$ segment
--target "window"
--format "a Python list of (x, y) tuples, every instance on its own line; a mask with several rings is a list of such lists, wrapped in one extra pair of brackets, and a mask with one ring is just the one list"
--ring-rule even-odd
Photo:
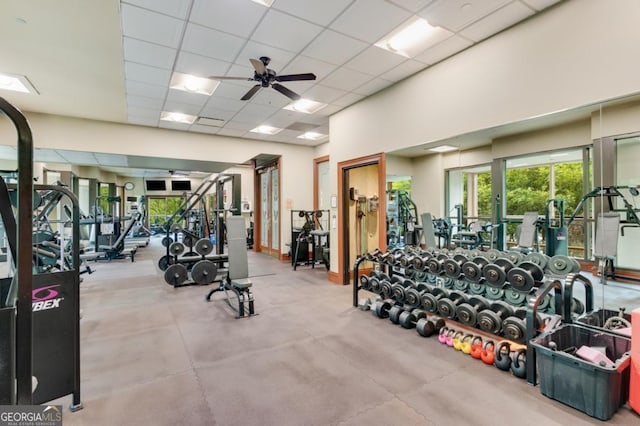
[(151, 227), (158, 227), (163, 225), (178, 209), (181, 205), (183, 201), (183, 197), (148, 197), (148, 201), (149, 223)]
[(465, 226), (472, 222), (479, 221), (490, 221), (492, 213), (493, 204), (491, 200), (491, 171), (489, 165), (470, 168), (450, 170), (447, 173), (447, 183), (448, 187), (447, 196), (447, 209), (452, 223), (457, 224), (456, 206), (462, 206), (463, 216), (466, 220)]

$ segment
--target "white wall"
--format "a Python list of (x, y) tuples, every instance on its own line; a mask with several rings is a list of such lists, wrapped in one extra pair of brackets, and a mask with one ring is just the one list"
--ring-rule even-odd
[(632, 102), (620, 105), (603, 109), (601, 115), (600, 111), (593, 113), (591, 119), (591, 139), (596, 139), (602, 137), (613, 136), (640, 131), (640, 102)]
[(385, 155), (386, 168), (386, 172), (387, 180), (394, 177), (409, 176), (413, 176), (412, 163), (411, 158), (404, 157), (395, 155)]

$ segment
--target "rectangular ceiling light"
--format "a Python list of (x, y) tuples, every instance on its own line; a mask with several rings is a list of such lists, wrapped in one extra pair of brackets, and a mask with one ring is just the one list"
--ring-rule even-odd
[(428, 21), (419, 17), (415, 16), (375, 44), (378, 47), (403, 56), (411, 58), (430, 47), (451, 36), (452, 33), (440, 27), (430, 25)]
[(460, 149), (458, 148), (453, 146), (447, 145), (442, 145), (437, 147), (427, 149), (430, 151), (440, 153), (454, 151)]
[(171, 79), (170, 86), (171, 89), (179, 90), (187, 92), (211, 96), (220, 83), (220, 81), (212, 79), (193, 76), (193, 75), (174, 72)]
[(162, 111), (161, 114), (160, 120), (168, 121), (178, 123), (188, 124), (192, 124), (197, 118), (197, 116), (186, 114), (178, 112), (172, 112)]
[(271, 6), (274, 0), (251, 0), (254, 1), (256, 3), (260, 4), (264, 6), (269, 7)]
[(293, 102), (283, 108), (285, 109), (297, 112), (301, 112), (307, 114), (312, 114), (318, 111), (327, 106), (327, 104), (307, 99), (302, 98), (297, 101)]
[(225, 121), (221, 119), (205, 117), (199, 117), (197, 121), (197, 124), (208, 126), (217, 127), (221, 127), (224, 125)]
[(278, 133), (283, 130), (283, 129), (270, 126), (266, 125), (261, 125), (249, 131), (251, 132), (270, 135), (274, 135)]
[(38, 94), (37, 90), (33, 87), (29, 81), (26, 76), (19, 75), (7, 73), (0, 73), (0, 90), (7, 90), (25, 93), (29, 93)]
[(309, 131), (297, 137), (298, 138), (303, 139), (316, 141), (321, 140), (327, 137), (328, 135), (323, 134), (311, 131)]

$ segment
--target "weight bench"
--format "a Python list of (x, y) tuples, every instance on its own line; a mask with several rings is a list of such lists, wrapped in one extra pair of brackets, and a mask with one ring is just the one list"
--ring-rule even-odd
[(232, 216), (227, 219), (228, 268), (227, 276), (221, 282), (219, 287), (211, 290), (206, 296), (206, 300), (210, 301), (213, 294), (219, 291), (224, 292), (226, 301), (229, 306), (237, 312), (236, 318), (241, 318), (255, 315), (253, 294), (251, 289), (252, 283), (248, 275), (248, 265), (246, 236), (244, 235), (245, 223), (245, 218), (238, 216)]

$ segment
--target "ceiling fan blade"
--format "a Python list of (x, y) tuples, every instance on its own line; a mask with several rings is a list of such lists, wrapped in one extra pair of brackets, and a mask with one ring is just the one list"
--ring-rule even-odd
[(272, 84), (272, 88), (286, 96), (295, 101), (299, 100), (302, 97), (284, 86), (277, 83)]
[(261, 87), (261, 86), (262, 85), (258, 84), (254, 86), (240, 99), (243, 101), (245, 101), (251, 99), (255, 94)]
[(301, 74), (278, 75), (275, 78), (276, 81), (293, 81), (310, 80), (314, 80), (316, 79), (316, 75), (312, 73), (305, 73)]
[(260, 60), (251, 58), (250, 61), (256, 72), (260, 75), (264, 74), (266, 72), (266, 68), (265, 66)]
[(220, 80), (232, 80), (249, 81), (253, 81), (253, 78), (239, 77), (218, 76), (210, 76), (207, 78), (211, 79)]

